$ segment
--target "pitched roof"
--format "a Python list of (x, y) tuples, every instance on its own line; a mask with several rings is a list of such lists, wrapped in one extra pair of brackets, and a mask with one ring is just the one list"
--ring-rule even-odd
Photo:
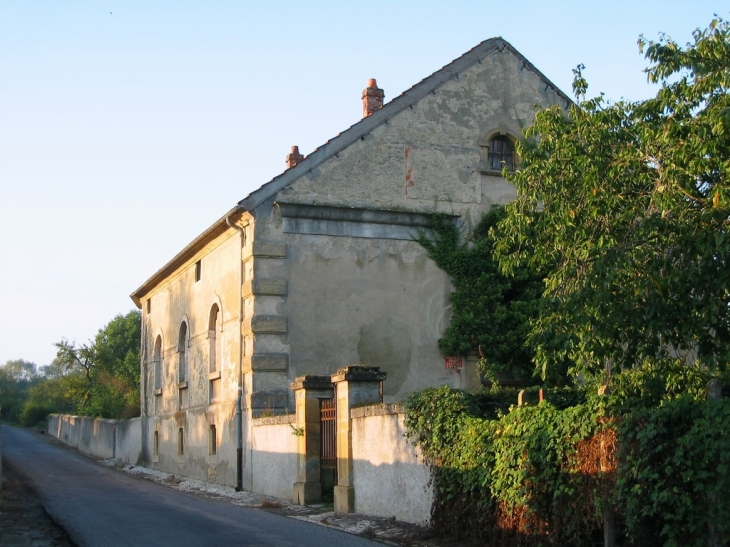
[(369, 116), (364, 118), (322, 145), (294, 166), (266, 183), (243, 199), (230, 211), (189, 244), (134, 292), (131, 297), (137, 306), (141, 307), (140, 299), (156, 285), (188, 260), (208, 242), (228, 229), (227, 218), (244, 211), (251, 211), (260, 204), (296, 180), (328, 159), (334, 156), (396, 115), (482, 59), (486, 56), (495, 52), (501, 52), (506, 49), (522, 61), (525, 68), (533, 72), (568, 105), (572, 103), (571, 99), (561, 91), (528, 60), (511, 45), (500, 37), (496, 37), (484, 41), (402, 93)]
[(500, 52), (506, 49), (511, 52), (524, 63), (524, 67), (533, 72), (560, 96), (566, 102), (566, 106), (572, 103), (571, 99), (567, 96), (511, 45), (500, 37), (496, 37), (484, 41), (439, 70), (428, 76), (389, 102), (369, 116), (356, 123), (315, 150), (294, 166), (252, 192), (245, 198), (238, 202), (239, 206), (249, 211), (300, 177), (343, 150), (381, 125), (394, 116), (410, 106), (488, 55), (494, 52)]

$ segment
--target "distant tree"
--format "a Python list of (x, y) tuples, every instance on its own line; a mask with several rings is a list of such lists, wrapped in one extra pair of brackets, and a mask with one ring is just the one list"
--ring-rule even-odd
[(2, 367), (7, 375), (17, 381), (31, 381), (38, 377), (37, 365), (34, 363), (26, 361), (22, 359), (16, 360), (9, 360)]
[(113, 374), (126, 384), (130, 386), (135, 386), (135, 393), (139, 396), (140, 366), (141, 319), (141, 313), (136, 309), (124, 315), (118, 315), (99, 332), (95, 339), (96, 357), (100, 367)]
[(61, 378), (66, 372), (65, 366), (56, 359), (55, 359), (48, 365), (39, 366), (37, 370), (39, 375), (42, 379), (46, 379)]
[(54, 344), (58, 350), (55, 360), (64, 370), (65, 384), (68, 390), (70, 398), (74, 401), (76, 407), (80, 412), (87, 408), (92, 397), (95, 380), (92, 372), (96, 366), (96, 353), (93, 343), (77, 345), (63, 338), (59, 343)]
[(98, 332), (94, 342), (97, 364), (97, 397), (93, 411), (97, 414), (110, 417), (125, 418), (139, 415), (140, 377), (141, 313), (136, 309), (124, 315), (119, 315)]
[(94, 340), (86, 344), (78, 344), (64, 340), (56, 344), (57, 352), (53, 374), (59, 374), (77, 413), (81, 414), (111, 418), (135, 416), (139, 414), (139, 358), (141, 331), (141, 314), (135, 310), (125, 315), (118, 315), (98, 332)]
[(29, 389), (37, 379), (36, 364), (20, 359), (18, 360), (9, 360), (4, 365), (0, 365), (0, 418), (14, 422), (18, 422)]
[(20, 424), (24, 426), (33, 426), (46, 418), (48, 414), (75, 412), (75, 405), (68, 388), (67, 377), (69, 373), (59, 361), (55, 359), (50, 365), (38, 367), (38, 379), (28, 388), (27, 397), (24, 403), (19, 418)]

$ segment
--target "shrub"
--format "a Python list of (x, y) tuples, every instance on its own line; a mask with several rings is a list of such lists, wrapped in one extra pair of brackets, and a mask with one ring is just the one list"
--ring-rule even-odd
[(19, 418), (20, 424), (24, 427), (31, 427), (36, 425), (40, 422), (45, 421), (48, 415), (55, 411), (52, 407), (28, 401), (24, 406)]

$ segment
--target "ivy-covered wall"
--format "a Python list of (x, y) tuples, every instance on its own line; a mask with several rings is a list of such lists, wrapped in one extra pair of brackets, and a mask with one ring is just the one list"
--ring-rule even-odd
[(419, 233), (418, 241), (437, 265), (451, 277), (453, 289), (451, 296), (452, 315), (450, 323), (438, 344), (443, 355), (465, 355), (477, 351), (482, 358), (480, 362), (481, 372), (493, 379), (500, 373), (522, 378), (528, 384), (534, 375), (533, 353), (526, 343), (530, 330), (530, 320), (537, 316), (544, 287), (541, 276), (524, 268), (516, 269), (513, 275), (503, 275), (492, 252), (494, 242), (490, 231), (505, 217), (505, 210), (498, 205), (485, 214), (473, 228), (468, 220), (462, 228), (458, 227), (449, 216), (438, 214), (431, 215), (429, 228)]
[[(516, 392), (505, 390), (472, 394), (444, 387), (412, 393), (406, 404), (408, 434), (418, 443), (431, 466), (435, 493), (431, 524), (441, 533), (483, 541), (489, 546), (548, 545), (572, 546), (603, 544), (604, 508), (613, 513), (618, 546), (706, 546), (714, 534), (714, 545), (727, 545), (730, 535), (730, 399), (705, 401), (700, 387), (705, 385), (704, 373), (669, 373), (663, 378), (647, 373), (648, 365), (633, 373), (635, 380), (617, 386), (611, 396), (596, 396), (595, 386), (578, 389), (546, 389), (546, 401), (503, 410), (507, 399), (516, 400)], [(628, 407), (636, 402), (630, 393), (650, 392), (652, 380), (664, 386), (658, 402), (647, 395), (643, 406)], [(683, 389), (672, 394), (671, 387), (684, 381)]]

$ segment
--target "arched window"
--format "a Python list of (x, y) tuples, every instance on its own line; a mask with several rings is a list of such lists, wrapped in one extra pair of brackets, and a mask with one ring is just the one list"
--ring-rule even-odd
[(500, 170), (506, 167), (510, 170), (514, 170), (516, 162), (514, 146), (511, 140), (505, 136), (500, 135), (490, 139), (488, 146), (488, 164), (491, 169)]
[(159, 334), (156, 339), (154, 348), (153, 357), (154, 385), (155, 390), (161, 389), (162, 385), (162, 338)]
[(186, 323), (182, 321), (180, 328), (178, 343), (178, 382), (183, 382), (187, 380), (188, 372), (188, 358), (187, 354), (188, 336), (188, 328)]
[(208, 336), (209, 340), (209, 372), (213, 373), (220, 370), (221, 352), (221, 331), (222, 327), (221, 314), (218, 305), (214, 304), (210, 311)]

